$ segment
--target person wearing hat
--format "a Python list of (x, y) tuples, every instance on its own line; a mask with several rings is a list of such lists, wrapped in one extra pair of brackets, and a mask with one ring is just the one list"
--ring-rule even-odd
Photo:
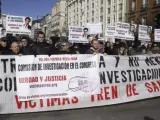
[(7, 55), (10, 51), (8, 47), (7, 37), (6, 39), (6, 37), (2, 37), (0, 40), (0, 55)]

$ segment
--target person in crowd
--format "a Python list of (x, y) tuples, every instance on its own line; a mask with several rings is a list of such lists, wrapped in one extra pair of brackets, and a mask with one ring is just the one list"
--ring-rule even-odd
[(37, 36), (37, 41), (30, 46), (30, 50), (31, 54), (36, 55), (49, 55), (50, 54), (51, 46), (50, 44), (46, 43), (45, 38), (45, 34), (41, 31), (40, 31)]
[(22, 37), (20, 41), (21, 46), (21, 50), (24, 54), (25, 55), (30, 55), (30, 48), (28, 44), (28, 41), (26, 37)]
[(147, 49), (147, 54), (152, 54), (151, 50), (152, 48), (152, 44), (153, 46), (152, 42), (148, 42)]
[(0, 55), (5, 55), (9, 54), (10, 50), (9, 51), (7, 39), (6, 37), (2, 37), (0, 40)]
[(113, 47), (109, 41), (105, 43), (105, 51), (104, 52), (108, 55), (112, 55), (113, 53)]
[(127, 51), (125, 43), (121, 42), (119, 45), (118, 52), (117, 56), (118, 55), (122, 56), (127, 55)]
[(60, 37), (58, 37), (54, 36), (56, 37), (50, 37), (50, 38), (52, 42), (51, 49), (50, 48), (50, 53), (48, 54), (52, 55), (57, 54), (59, 50), (59, 45)]
[(120, 45), (121, 40), (117, 39), (116, 38), (115, 43), (113, 46), (113, 55), (118, 55), (119, 43)]
[(60, 51), (59, 49), (58, 54), (77, 54), (75, 52), (71, 50), (70, 43), (69, 42), (64, 40), (65, 41), (61, 41), (60, 44)]
[(71, 49), (74, 53), (79, 54), (80, 54), (79, 45), (77, 44), (72, 44)]
[(105, 43), (101, 41), (99, 41), (99, 52), (102, 54), (106, 53), (105, 52)]
[(160, 54), (160, 48), (159, 48), (157, 43), (154, 43), (152, 49), (151, 50), (152, 54)]
[(91, 41), (91, 45), (90, 50), (89, 48), (86, 52), (86, 54), (96, 54), (100, 53), (99, 48), (99, 44), (100, 44), (98, 40), (94, 39)]
[(9, 51), (8, 55), (17, 55), (22, 56), (23, 54), (20, 50), (20, 44), (19, 46), (18, 42), (12, 42), (10, 46), (10, 53)]
[(147, 54), (147, 48), (143, 43), (139, 49), (139, 54), (143, 55)]

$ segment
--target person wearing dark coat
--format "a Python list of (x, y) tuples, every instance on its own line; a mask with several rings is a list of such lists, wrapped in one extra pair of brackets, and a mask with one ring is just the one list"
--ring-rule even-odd
[(26, 37), (22, 37), (20, 41), (21, 46), (21, 50), (20, 51), (25, 55), (30, 55), (31, 53), (30, 52), (30, 48), (28, 44), (28, 41)]
[(86, 52), (86, 54), (96, 54), (101, 53), (99, 49), (99, 45), (100, 45), (98, 40), (94, 39), (91, 41), (91, 45), (90, 50), (89, 48)]
[(12, 42), (10, 46), (9, 52), (5, 55), (17, 55), (22, 56), (23, 54), (20, 50), (20, 44), (19, 46), (18, 42)]
[(60, 50), (56, 53), (59, 54), (78, 54), (76, 52), (72, 50), (69, 42), (67, 41), (62, 41), (60, 44)]
[(10, 53), (10, 48), (9, 50), (8, 45), (7, 38), (6, 37), (2, 37), (0, 40), (0, 55), (8, 55), (6, 54)]
[(51, 45), (45, 42), (45, 34), (43, 32), (39, 32), (38, 34), (37, 41), (30, 46), (30, 51), (32, 55), (49, 55), (50, 53)]

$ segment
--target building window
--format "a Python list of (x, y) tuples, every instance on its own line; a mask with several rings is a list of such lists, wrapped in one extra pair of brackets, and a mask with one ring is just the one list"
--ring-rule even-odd
[(147, 23), (147, 17), (145, 16), (143, 16), (141, 20), (142, 25), (146, 25)]
[(100, 16), (100, 22), (103, 22), (103, 16)]
[(89, 10), (89, 6), (87, 6), (87, 10)]
[(101, 7), (100, 12), (103, 13), (103, 7)]
[(157, 3), (160, 4), (160, 0), (156, 0)]
[(132, 10), (135, 10), (136, 4), (136, 0), (132, 0)]
[(92, 11), (92, 16), (94, 16), (94, 11)]
[(111, 1), (109, 0), (108, 1), (108, 5), (110, 5)]
[(122, 14), (119, 14), (119, 21), (122, 22)]
[(110, 24), (110, 17), (107, 18), (108, 24)]
[(134, 19), (132, 18), (130, 23), (133, 24), (134, 24)]
[(115, 16), (114, 14), (113, 21), (114, 23), (115, 21)]
[(115, 11), (115, 6), (113, 6), (113, 10), (115, 13), (116, 9)]
[(94, 18), (92, 18), (92, 23), (94, 23)]
[(108, 14), (110, 14), (110, 8), (108, 8)]
[(122, 10), (122, 4), (123, 3), (119, 4), (119, 10)]
[(143, 5), (147, 5), (148, 4), (148, 0), (143, 0)]
[(101, 4), (103, 4), (103, 0), (101, 0)]
[(92, 3), (92, 8), (94, 8), (94, 3)]

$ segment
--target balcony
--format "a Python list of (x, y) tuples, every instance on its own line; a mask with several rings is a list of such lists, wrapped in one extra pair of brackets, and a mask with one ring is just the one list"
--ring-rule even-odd
[(148, 7), (148, 4), (145, 4), (141, 6), (141, 11), (146, 11)]
[(153, 5), (152, 9), (153, 7), (153, 9), (158, 8), (160, 7), (160, 2), (156, 1)]

